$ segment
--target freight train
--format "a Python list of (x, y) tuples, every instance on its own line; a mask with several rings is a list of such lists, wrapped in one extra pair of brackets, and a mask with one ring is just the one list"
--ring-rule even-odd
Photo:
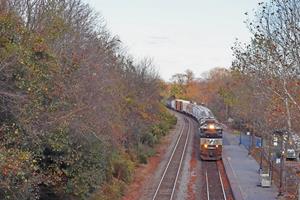
[(221, 124), (217, 121), (211, 111), (207, 107), (193, 103), (189, 101), (178, 99), (168, 99), (167, 102), (167, 107), (177, 111), (188, 115), (194, 118), (198, 122), (199, 148), (199, 155), (202, 160), (218, 160), (222, 159), (222, 146), (223, 142), (222, 135), (222, 128)]

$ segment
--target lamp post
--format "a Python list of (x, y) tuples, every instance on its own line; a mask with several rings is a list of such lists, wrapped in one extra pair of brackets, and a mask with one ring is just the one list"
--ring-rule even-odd
[(262, 171), (263, 159), (263, 137), (261, 137), (261, 141), (260, 152), (260, 163), (259, 172), (261, 175)]
[(249, 130), (248, 132), (247, 130), (246, 135), (249, 136), (249, 142), (248, 155), (249, 157), (251, 154), (251, 152), (252, 140), (253, 139), (251, 134), (252, 134)]

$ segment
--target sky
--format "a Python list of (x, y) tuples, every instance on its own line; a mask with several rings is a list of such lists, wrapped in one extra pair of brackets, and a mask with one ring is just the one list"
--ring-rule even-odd
[(135, 59), (151, 58), (159, 74), (165, 81), (169, 81), (172, 76), (177, 73), (184, 73), (185, 70), (189, 69), (193, 71), (197, 77), (215, 67), (230, 67), (233, 58), (231, 49), (237, 37), (242, 42), (249, 42), (251, 36), (244, 21), (247, 19), (246, 12), (251, 15), (257, 7), (259, 0), (86, 0), (91, 6), (104, 17), (108, 28), (112, 34), (120, 37), (122, 44)]

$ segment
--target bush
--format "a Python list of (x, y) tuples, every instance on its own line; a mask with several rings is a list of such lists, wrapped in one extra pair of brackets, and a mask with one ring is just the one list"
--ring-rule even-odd
[(137, 161), (142, 164), (147, 164), (148, 160), (147, 162), (148, 157), (150, 157), (154, 155), (155, 155), (156, 152), (154, 148), (150, 146), (144, 144), (140, 144), (138, 145), (137, 154), (138, 152), (137, 157), (138, 160)]
[(148, 157), (145, 153), (141, 153), (141, 155), (140, 153), (138, 157), (139, 159), (139, 163), (143, 164), (147, 164), (147, 161)]
[(153, 145), (156, 144), (158, 140), (156, 135), (154, 135), (150, 132), (145, 133), (144, 135), (142, 135), (140, 140), (142, 144), (145, 144), (151, 147), (155, 146)]
[(124, 154), (118, 153), (114, 153), (114, 154), (111, 161), (112, 173), (113, 177), (119, 180), (121, 180), (127, 183), (128, 183), (132, 180), (132, 176), (134, 168), (134, 164), (129, 158), (129, 156), (127, 156)]
[(119, 200), (124, 194), (125, 186), (126, 186), (124, 182), (120, 180), (116, 179), (112, 179), (112, 181), (107, 183), (100, 188), (102, 188), (100, 192), (94, 194), (90, 199), (93, 200)]
[(146, 164), (147, 162), (148, 157), (152, 156), (155, 154), (154, 145), (158, 143), (161, 137), (165, 136), (169, 131), (172, 127), (174, 125), (177, 123), (177, 118), (169, 113), (164, 107), (161, 107), (161, 112), (159, 116), (159, 122), (151, 127), (150, 132), (146, 132), (146, 133), (141, 135), (140, 142), (137, 146), (137, 158), (139, 163)]

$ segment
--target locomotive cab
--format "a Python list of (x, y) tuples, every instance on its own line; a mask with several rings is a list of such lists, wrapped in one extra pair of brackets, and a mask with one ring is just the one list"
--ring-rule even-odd
[(221, 159), (222, 155), (222, 128), (218, 122), (214, 119), (205, 119), (207, 120), (202, 120), (202, 122), (200, 122), (199, 133), (200, 131), (200, 139), (199, 143), (200, 157), (203, 160), (217, 160)]

